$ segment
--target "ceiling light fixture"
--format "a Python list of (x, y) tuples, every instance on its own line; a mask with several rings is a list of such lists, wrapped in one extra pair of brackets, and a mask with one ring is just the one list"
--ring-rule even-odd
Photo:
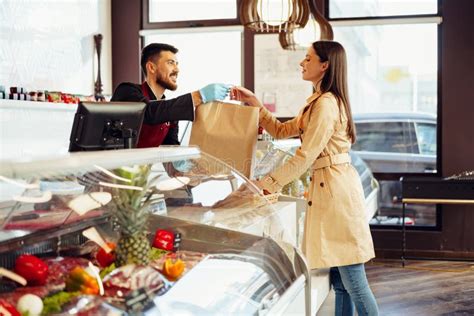
[(301, 29), (295, 29), (287, 31), (283, 31), (279, 33), (279, 40), (282, 48), (289, 50), (294, 50), (298, 48), (307, 48), (314, 42), (320, 40), (333, 40), (334, 36), (332, 28), (330, 24), (318, 10), (314, 0), (310, 0), (308, 1), (311, 13), (311, 17), (305, 27)]
[(305, 26), (308, 21), (309, 17), (310, 8), (307, 0), (242, 0), (240, 11), (240, 17), (242, 25), (257, 32), (275, 32), (290, 31), (296, 28), (301, 28)]

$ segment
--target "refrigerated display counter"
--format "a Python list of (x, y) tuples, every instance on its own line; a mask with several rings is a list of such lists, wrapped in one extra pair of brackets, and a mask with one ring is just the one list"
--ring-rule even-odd
[[(159, 147), (161, 148), (75, 153), (32, 160), (2, 161), (0, 168), (0, 267), (0, 308), (38, 308), (38, 299), (42, 300), (43, 314), (122, 315), (142, 313), (146, 315), (212, 315), (233, 314), (256, 315), (311, 314), (311, 279), (304, 257), (292, 243), (294, 232), (288, 232), (284, 220), (277, 208), (261, 195), (251, 182), (234, 169), (194, 147)], [(24, 261), (38, 268), (27, 269)], [(8, 271), (16, 271), (13, 277)]]
[[(257, 148), (256, 166), (254, 171), (255, 177), (261, 177), (270, 173), (283, 164), (294, 155), (296, 151), (301, 145), (300, 138), (289, 139), (266, 141), (258, 141)], [(279, 202), (293, 202), (296, 206), (296, 218), (297, 222), (296, 233), (297, 246), (301, 246), (302, 242), (304, 230), (304, 219), (307, 207), (307, 203), (305, 197), (309, 188), (311, 172), (307, 171), (295, 180), (283, 187), (282, 194), (279, 198)], [(365, 162), (355, 153), (351, 151), (350, 153), (352, 164), (359, 174), (364, 190), (367, 222), (369, 222), (378, 211), (378, 205), (379, 185)], [(329, 273), (329, 269), (317, 269), (311, 271), (312, 300), (311, 304), (312, 308), (312, 315), (316, 312), (324, 301), (329, 293), (330, 288)]]

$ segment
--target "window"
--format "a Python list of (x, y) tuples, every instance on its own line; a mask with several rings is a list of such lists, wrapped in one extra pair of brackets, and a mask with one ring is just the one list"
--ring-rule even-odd
[[(400, 181), (383, 180), (379, 182), (378, 210), (376, 216), (374, 216), (370, 222), (371, 225), (381, 225), (385, 226), (402, 225), (401, 209), (401, 185)], [(432, 227), (436, 226), (437, 221), (436, 206), (427, 204), (407, 204), (405, 219), (407, 226), (411, 226)]]
[(368, 151), (374, 151), (392, 153), (412, 153), (413, 146), (410, 146), (410, 142), (405, 141), (408, 135), (409, 125), (401, 122), (392, 122), (388, 123), (363, 123), (357, 124), (358, 141), (353, 145), (353, 150)]
[(437, 114), (437, 63), (438, 59), (437, 50), (437, 24), (432, 22), (427, 24), (399, 25), (335, 26), (335, 40), (339, 41), (346, 49), (348, 60), (348, 73), (351, 104), (354, 113), (415, 113), (419, 112)]
[(356, 17), (390, 16), (413, 15), (436, 14), (438, 10), (437, 5), (437, 0), (330, 0), (330, 5), (329, 10), (331, 18)]
[[(219, 82), (241, 85), (242, 31), (243, 27), (201, 28), (192, 32), (186, 28), (182, 30), (178, 29), (159, 32), (144, 33), (145, 45), (156, 42), (171, 44), (179, 49), (177, 56), (180, 71), (178, 79), (178, 89), (175, 91), (166, 91), (167, 98), (178, 96), (191, 91), (196, 90), (210, 83)], [(196, 43), (199, 43), (200, 49), (196, 49)]]
[[(242, 27), (225, 27), (211, 28), (201, 28), (191, 31), (188, 29), (168, 29), (164, 31), (146, 31), (142, 32), (145, 45), (156, 42), (171, 44), (179, 49), (177, 56), (180, 72), (178, 78), (178, 89), (175, 91), (166, 90), (165, 94), (167, 98), (171, 98), (179, 96), (189, 92), (197, 90), (210, 83), (219, 82), (240, 85), (242, 84), (241, 70), (242, 48)], [(180, 133), (179, 138), (184, 146), (188, 143), (190, 134), (191, 124), (185, 121), (180, 121), (179, 129)], [(196, 49), (196, 42), (199, 46), (205, 49)]]
[[(238, 85), (243, 85), (243, 73), (242, 69), (243, 51), (243, 29), (238, 18), (238, 0), (143, 0), (142, 4), (143, 16), (141, 36), (143, 37), (143, 45), (155, 42), (168, 43), (180, 49), (177, 55), (180, 71), (177, 91), (165, 91), (167, 98), (175, 97), (198, 89), (210, 83), (220, 82)], [(178, 137), (182, 145), (188, 145), (191, 127), (191, 122), (180, 121)]]
[(150, 23), (163, 22), (167, 22), (203, 20), (232, 19), (237, 19), (237, 4), (236, 0), (148, 0), (149, 10), (148, 18)]
[(301, 72), (299, 64), (306, 54), (306, 49), (291, 51), (282, 49), (278, 40), (278, 34), (256, 34), (254, 37), (254, 44), (255, 50), (254, 57), (255, 65), (254, 74), (255, 94), (270, 111), (277, 117), (291, 117), (296, 116), (301, 108), (306, 104), (306, 100), (313, 92), (311, 83), (301, 79)]
[[(351, 105), (357, 133), (357, 141), (352, 148), (367, 164), (379, 181), (380, 186), (378, 204), (379, 210), (371, 223), (377, 225), (401, 225), (401, 186), (398, 181), (399, 177), (411, 174), (431, 174), (437, 172), (437, 153), (438, 73), (438, 39), (440, 20), (437, 0), (327, 0), (329, 21), (333, 27), (335, 40), (340, 42), (346, 49), (348, 61), (348, 80)], [(407, 223), (423, 226), (437, 226), (436, 207), (412, 205), (407, 215)]]

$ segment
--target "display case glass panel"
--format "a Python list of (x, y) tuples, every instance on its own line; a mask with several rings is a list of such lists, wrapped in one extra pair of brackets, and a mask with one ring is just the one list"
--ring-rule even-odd
[[(162, 148), (75, 153), (30, 161), (3, 161), (0, 167), (1, 198), (0, 203), (0, 267), (19, 272), (18, 264), (26, 253), (36, 256), (49, 271), (41, 278), (41, 287), (27, 272), (25, 286), (4, 277), (0, 279), (0, 299), (15, 306), (24, 294), (33, 294), (39, 297), (49, 309), (51, 301), (57, 302), (59, 294), (65, 301), (55, 312), (94, 314), (116, 311), (132, 314), (140, 312), (151, 315), (161, 314), (220, 314), (224, 312), (252, 314), (273, 313), (290, 304), (297, 294), (303, 292), (305, 278), (308, 273), (304, 260), (296, 249), (286, 242), (285, 227), (272, 206), (249, 180), (227, 165), (193, 147), (160, 147)], [(85, 284), (78, 286), (74, 280), (95, 278), (97, 283), (84, 290)], [(114, 259), (104, 262), (106, 255), (99, 255), (108, 246)], [(100, 278), (94, 269), (86, 271), (92, 265), (100, 266)], [(210, 290), (202, 292), (203, 283), (208, 283)]]

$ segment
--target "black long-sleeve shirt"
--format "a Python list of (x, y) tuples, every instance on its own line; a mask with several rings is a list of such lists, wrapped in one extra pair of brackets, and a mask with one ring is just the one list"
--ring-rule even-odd
[(148, 89), (149, 101), (144, 95), (140, 85), (128, 82), (123, 82), (115, 90), (113, 95), (110, 101), (139, 102), (143, 102), (147, 103), (143, 123), (151, 125), (155, 125), (170, 122), (175, 126), (170, 128), (167, 135), (162, 144), (165, 145), (179, 145), (178, 133), (179, 133), (178, 121), (181, 120), (194, 121), (194, 108), (191, 94), (189, 93), (173, 99), (165, 100), (164, 97), (160, 100), (156, 100), (156, 97), (147, 84), (146, 87)]

